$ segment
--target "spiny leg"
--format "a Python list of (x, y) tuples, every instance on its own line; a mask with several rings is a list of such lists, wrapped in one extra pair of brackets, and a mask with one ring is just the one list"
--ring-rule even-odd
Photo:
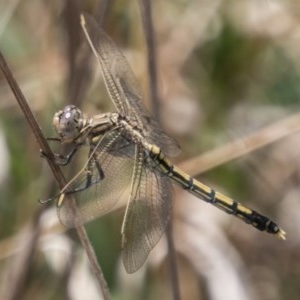
[[(53, 153), (54, 157), (54, 163), (58, 165), (63, 166), (68, 165), (80, 146), (82, 146), (82, 144), (75, 144), (73, 149), (67, 154), (65, 155), (60, 154), (62, 153)], [(44, 152), (40, 149), (40, 153), (41, 157), (48, 159), (50, 159), (50, 157)], [(61, 143), (61, 139), (57, 138), (47, 138), (48, 141), (52, 141)]]
[[(89, 153), (89, 160), (86, 168), (84, 171), (86, 174), (86, 179), (85, 184), (74, 189), (67, 190), (65, 193), (67, 194), (71, 194), (83, 191), (87, 189), (92, 185), (96, 184), (103, 180), (105, 177), (104, 171), (102, 169), (98, 161), (98, 156), (97, 152), (94, 151), (94, 147), (91, 147)], [(98, 176), (94, 176), (94, 171), (96, 168)], [(96, 177), (95, 181), (92, 177)]]

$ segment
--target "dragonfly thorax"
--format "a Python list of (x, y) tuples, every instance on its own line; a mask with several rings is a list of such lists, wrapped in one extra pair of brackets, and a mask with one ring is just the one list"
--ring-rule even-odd
[(120, 116), (120, 118), (118, 122), (119, 126), (120, 126), (125, 129), (125, 130), (130, 138), (134, 143), (143, 143), (144, 139), (145, 141), (143, 129), (142, 128), (138, 128), (137, 123), (135, 120), (133, 120), (130, 118)]
[(71, 140), (75, 138), (79, 134), (85, 123), (85, 119), (84, 115), (80, 110), (80, 109), (73, 105), (69, 105), (64, 108), (64, 109), (57, 112), (54, 116), (53, 121), (53, 125), (57, 133), (62, 140), (65, 141)]

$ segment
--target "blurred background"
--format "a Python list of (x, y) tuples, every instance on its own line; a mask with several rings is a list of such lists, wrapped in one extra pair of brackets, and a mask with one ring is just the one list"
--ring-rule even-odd
[[(0, 5), (0, 46), (45, 135), (49, 137), (54, 136), (52, 125), (53, 114), (67, 104), (75, 104), (88, 113), (111, 111), (113, 106), (108, 96), (95, 59), (89, 51), (79, 23), (79, 13), (84, 10), (95, 16), (125, 55), (139, 81), (145, 104), (149, 110), (158, 112), (163, 128), (182, 145), (181, 155), (171, 160), (208, 185), (272, 218), (287, 232), (287, 241), (282, 241), (269, 234), (260, 232), (177, 188), (174, 195), (173, 232), (182, 299), (205, 299), (216, 300), (255, 299), (260, 300), (299, 299), (300, 291), (300, 173), (298, 119), (297, 114), (300, 109), (300, 50), (300, 6), (297, 0), (195, 0), (151, 1), (155, 36), (158, 79), (159, 106), (151, 101), (146, 45), (140, 1), (73, 1), (1, 0)], [(102, 299), (90, 269), (88, 261), (74, 230), (67, 230), (59, 224), (54, 203), (42, 207), (37, 201), (55, 195), (59, 189), (47, 164), (40, 156), (39, 147), (4, 77), (0, 72), (0, 291), (1, 299)], [(133, 275), (126, 274), (120, 258), (121, 248), (120, 231), (124, 209), (120, 209), (91, 223), (86, 226), (113, 299), (172, 299), (165, 237), (161, 239), (142, 268)], [(255, 144), (248, 136), (257, 136)], [(294, 118), (293, 126), (289, 126), (290, 118)], [(286, 137), (281, 139), (277, 138), (282, 132)]]

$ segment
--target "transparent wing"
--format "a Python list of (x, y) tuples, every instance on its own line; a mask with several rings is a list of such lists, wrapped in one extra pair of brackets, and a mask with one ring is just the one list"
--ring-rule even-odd
[(112, 40), (97, 24), (95, 20), (87, 14), (82, 14), (82, 26), (88, 41), (100, 65), (106, 86), (113, 102), (116, 108), (121, 114), (130, 118), (135, 121), (140, 128), (144, 128), (148, 136), (149, 142), (156, 144), (167, 154), (172, 156), (177, 155), (180, 150), (177, 144), (161, 130), (156, 122), (148, 114), (142, 103), (141, 94), (138, 83), (126, 59)]
[(112, 100), (115, 105), (117, 110), (122, 114), (128, 116), (132, 115), (136, 117), (142, 113), (143, 111), (137, 102), (140, 101), (141, 97), (137, 82), (134, 75), (125, 58), (111, 39), (98, 25), (94, 19), (87, 14), (83, 14), (81, 23), (89, 43), (100, 65), (107, 88)]
[(143, 151), (140, 149), (137, 154), (136, 159), (136, 166), (134, 170), (134, 174), (132, 190), (130, 201), (127, 208), (124, 221), (122, 233), (122, 255), (125, 268), (128, 273), (132, 273), (139, 269), (144, 263), (150, 252), (157, 243), (165, 230), (171, 214), (172, 206), (172, 188), (170, 180), (166, 177), (161, 176), (161, 173), (145, 163)]
[[(97, 146), (93, 155), (91, 156), (87, 167), (69, 184), (64, 192), (64, 198), (61, 205), (58, 205), (58, 215), (61, 222), (68, 227), (75, 227), (99, 217), (107, 212), (120, 200), (128, 200), (130, 194), (129, 191), (131, 185), (133, 170), (133, 156), (135, 145), (130, 143), (122, 136), (121, 132), (113, 131), (104, 136)], [(74, 211), (74, 206), (70, 197), (71, 195), (75, 202), (76, 211)]]
[(181, 149), (179, 145), (174, 139), (169, 136), (160, 128), (158, 123), (152, 118), (149, 118), (144, 120), (144, 134), (147, 141), (158, 146), (163, 152), (169, 156), (173, 157), (178, 155), (181, 151)]

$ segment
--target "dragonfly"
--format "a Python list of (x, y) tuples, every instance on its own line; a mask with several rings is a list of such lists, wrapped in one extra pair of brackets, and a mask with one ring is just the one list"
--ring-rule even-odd
[[(164, 233), (172, 212), (172, 183), (176, 184), (190, 193), (227, 213), (235, 216), (259, 230), (275, 235), (285, 240), (285, 232), (273, 221), (267, 217), (220, 193), (190, 176), (171, 163), (168, 157), (177, 155), (180, 149), (177, 143), (162, 130), (158, 124), (147, 112), (143, 105), (141, 95), (137, 81), (126, 59), (112, 40), (96, 22), (92, 17), (86, 14), (81, 14), (81, 24), (86, 38), (100, 66), (106, 87), (116, 111), (89, 116), (85, 115), (77, 106), (69, 105), (54, 115), (53, 122), (57, 137), (52, 139), (64, 144), (69, 144), (74, 148), (66, 155), (55, 153), (55, 162), (60, 165), (66, 165), (70, 163), (78, 149), (84, 146), (88, 147), (88, 157), (83, 167), (56, 196), (58, 215), (61, 223), (68, 227), (76, 227), (101, 216), (113, 209), (118, 201), (126, 201), (127, 205), (125, 211), (121, 230), (122, 242), (122, 258), (127, 273), (134, 273), (143, 265), (149, 254)], [(76, 210), (71, 204), (71, 198), (74, 199)]]

